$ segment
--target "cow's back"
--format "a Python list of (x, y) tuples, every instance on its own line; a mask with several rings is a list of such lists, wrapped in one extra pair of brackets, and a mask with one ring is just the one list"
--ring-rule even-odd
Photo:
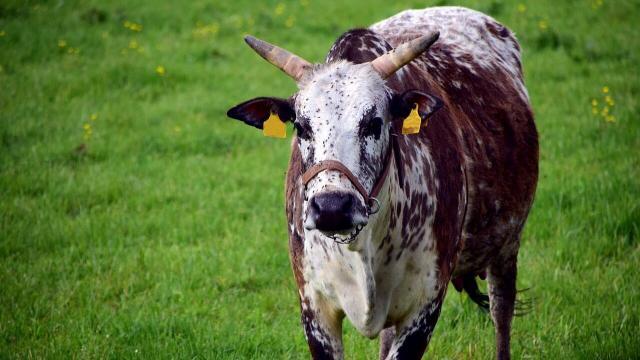
[[(388, 83), (395, 90), (419, 89), (441, 96), (445, 103), (444, 112), (436, 114), (430, 122), (443, 121), (448, 131), (456, 134), (455, 138), (434, 134), (435, 126), (429, 125), (419, 138), (407, 139), (405, 149), (419, 148), (421, 143), (427, 143), (430, 151), (436, 153), (457, 152), (465, 170), (468, 201), (463, 234), (464, 250), (456, 268), (456, 273), (477, 272), (486, 266), (491, 257), (502, 251), (517, 251), (518, 237), (531, 205), (537, 181), (538, 165), (538, 141), (528, 96), (523, 81), (519, 46), (512, 32), (488, 16), (472, 10), (455, 7), (439, 7), (422, 10), (408, 10), (373, 25), (371, 29), (381, 35), (394, 47), (403, 42), (432, 31), (440, 31), (440, 38), (427, 52), (402, 69), (396, 78)], [(436, 176), (445, 181), (455, 180), (449, 175), (440, 173)]]
[[(423, 55), (412, 62), (426, 68), (443, 85), (447, 80), (439, 75), (445, 72), (448, 76), (455, 75), (448, 71), (450, 67), (461, 67), (475, 74), (481, 74), (483, 69), (504, 72), (511, 77), (511, 83), (507, 85), (516, 90), (524, 100), (528, 102), (528, 95), (523, 83), (520, 58), (520, 48), (512, 32), (492, 18), (479, 12), (460, 7), (436, 7), (420, 10), (406, 10), (369, 27), (382, 36), (394, 47), (406, 41), (434, 31), (440, 31), (439, 40)], [(483, 74), (484, 79), (492, 78)]]

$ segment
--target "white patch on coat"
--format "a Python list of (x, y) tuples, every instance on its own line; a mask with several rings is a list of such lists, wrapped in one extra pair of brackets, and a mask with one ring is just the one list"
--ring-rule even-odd
[[(415, 239), (422, 244), (415, 252), (407, 248), (397, 260), (394, 252), (392, 261), (386, 262), (388, 247), (379, 245), (388, 233), (397, 250), (401, 241), (402, 222), (398, 221), (395, 228), (388, 230), (391, 195), (403, 197), (405, 193), (396, 191), (399, 187), (393, 176), (389, 176), (379, 197), (382, 207), (379, 213), (372, 216), (369, 223), (358, 236), (356, 243), (350, 246), (337, 244), (317, 231), (305, 231), (303, 274), (308, 281), (305, 287), (305, 292), (313, 297), (312, 304), (325, 303), (342, 310), (353, 325), (362, 335), (373, 338), (389, 323), (408, 321), (410, 315), (434, 299), (438, 293), (438, 283), (437, 256), (432, 228), (435, 213), (423, 222), (424, 234), (422, 239)], [(420, 174), (413, 171), (407, 174), (414, 188), (427, 192), (421, 187)], [(435, 207), (435, 196), (431, 193), (427, 200)], [(416, 166), (414, 171), (423, 172), (422, 166)], [(324, 246), (318, 242), (325, 241)]]
[[(369, 64), (354, 64), (343, 60), (321, 66), (300, 84), (300, 90), (296, 98), (296, 109), (299, 117), (308, 119), (312, 131), (311, 140), (300, 140), (300, 149), (302, 156), (305, 160), (312, 149), (314, 156), (310, 163), (315, 164), (325, 160), (338, 160), (354, 174), (369, 192), (375, 183), (375, 174), (368, 174), (361, 171), (362, 160), (360, 151), (363, 141), (367, 154), (382, 154), (388, 141), (388, 124), (386, 120), (379, 140), (359, 136), (359, 128), (363, 116), (375, 107), (376, 111), (374, 115), (385, 120), (388, 107), (388, 91), (384, 82)], [(342, 189), (360, 196), (347, 178), (335, 171), (322, 171), (307, 186), (305, 197), (309, 198), (321, 191)]]

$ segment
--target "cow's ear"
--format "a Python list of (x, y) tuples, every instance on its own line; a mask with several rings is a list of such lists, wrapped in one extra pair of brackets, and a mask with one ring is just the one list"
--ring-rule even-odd
[(295, 113), (291, 101), (287, 99), (267, 97), (259, 97), (247, 101), (237, 105), (227, 111), (227, 116), (234, 119), (240, 120), (247, 124), (259, 129), (263, 129), (263, 124), (269, 117), (272, 113), (277, 114), (281, 121), (291, 121), (295, 120)]
[(391, 100), (390, 107), (392, 116), (394, 121), (401, 121), (407, 118), (416, 105), (418, 105), (418, 113), (424, 124), (426, 120), (443, 106), (442, 100), (436, 96), (415, 90), (410, 90), (400, 94), (394, 95)]

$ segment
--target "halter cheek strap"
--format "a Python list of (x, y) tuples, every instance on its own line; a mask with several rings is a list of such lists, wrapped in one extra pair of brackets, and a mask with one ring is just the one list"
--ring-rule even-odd
[(367, 210), (369, 215), (377, 213), (380, 207), (380, 204), (377, 198), (388, 175), (391, 163), (393, 157), (392, 154), (394, 146), (390, 142), (384, 164), (384, 168), (380, 176), (373, 187), (371, 193), (367, 193), (365, 188), (351, 171), (343, 164), (339, 161), (335, 160), (324, 160), (314, 165), (302, 174), (302, 181), (305, 186), (322, 171), (329, 170), (337, 171), (346, 176), (363, 198), (367, 206)]

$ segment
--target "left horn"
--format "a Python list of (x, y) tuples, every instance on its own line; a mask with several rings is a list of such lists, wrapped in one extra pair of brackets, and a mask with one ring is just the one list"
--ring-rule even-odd
[(303, 76), (312, 66), (312, 64), (296, 55), (279, 47), (251, 36), (247, 35), (244, 39), (247, 44), (262, 57), (266, 60), (280, 69), (295, 80), (299, 81)]
[(385, 54), (380, 56), (372, 61), (371, 64), (384, 80), (393, 74), (402, 67), (417, 57), (429, 48), (439, 37), (440, 33), (436, 31), (407, 42), (403, 43), (394, 49)]

